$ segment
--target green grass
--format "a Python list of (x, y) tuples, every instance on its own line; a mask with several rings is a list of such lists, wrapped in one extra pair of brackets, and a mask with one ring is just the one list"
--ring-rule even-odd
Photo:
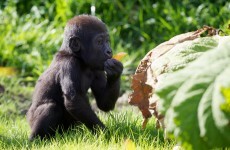
[(127, 108), (130, 110), (124, 110), (120, 112), (116, 111), (112, 113), (106, 114), (99, 114), (100, 117), (109, 129), (109, 132), (99, 132), (95, 135), (91, 134), (85, 126), (75, 127), (71, 129), (67, 132), (62, 135), (56, 133), (55, 137), (49, 140), (44, 140), (42, 141), (38, 139), (33, 142), (28, 142), (28, 137), (30, 129), (26, 121), (25, 116), (0, 116), (0, 149), (50, 149), (48, 150), (65, 149), (96, 149), (100, 150), (107, 149), (125, 149), (126, 145), (125, 140), (129, 139), (133, 141), (137, 149), (172, 149), (174, 142), (164, 142), (163, 137), (162, 131), (157, 131), (154, 127), (154, 120), (150, 121), (145, 130), (141, 129), (141, 123), (142, 119), (139, 113), (135, 114), (131, 108)]
[(92, 134), (85, 126), (74, 127), (62, 135), (58, 134), (53, 138), (49, 140), (36, 140), (33, 142), (28, 141), (30, 130), (28, 123), (25, 116), (25, 112), (28, 108), (31, 102), (31, 97), (33, 89), (33, 84), (24, 84), (23, 78), (15, 77), (9, 78), (0, 78), (0, 85), (4, 87), (4, 93), (0, 92), (0, 150), (13, 149), (17, 150), (22, 149), (39, 149), (50, 150), (69, 149), (67, 150), (76, 149), (96, 149), (101, 150), (108, 149), (110, 150), (125, 149), (126, 145), (125, 140), (129, 139), (134, 142), (136, 149), (172, 149), (174, 142), (163, 141), (163, 131), (155, 129), (155, 122), (152, 117), (145, 130), (141, 129), (143, 119), (139, 110), (135, 107), (129, 105), (125, 105), (121, 107), (118, 105), (111, 113), (98, 112), (98, 115), (108, 128), (109, 132), (104, 133), (99, 131), (96, 135)]

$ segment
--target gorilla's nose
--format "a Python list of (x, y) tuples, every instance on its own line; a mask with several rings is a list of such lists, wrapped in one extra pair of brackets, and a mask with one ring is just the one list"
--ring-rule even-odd
[(107, 49), (105, 53), (106, 55), (109, 59), (112, 58), (112, 50), (111, 49)]

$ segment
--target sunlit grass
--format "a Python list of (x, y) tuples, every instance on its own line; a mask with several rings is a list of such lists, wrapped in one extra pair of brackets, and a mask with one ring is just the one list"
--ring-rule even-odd
[(136, 149), (144, 149), (148, 150), (153, 149), (172, 149), (174, 142), (164, 142), (163, 137), (162, 131), (157, 131), (154, 127), (154, 120), (150, 121), (146, 129), (141, 129), (141, 123), (142, 119), (139, 113), (132, 113), (137, 112), (128, 107), (128, 110), (124, 110), (120, 112), (115, 112), (107, 114), (101, 113), (99, 115), (100, 117), (105, 123), (109, 130), (106, 132), (99, 131), (96, 135), (91, 133), (85, 126), (75, 127), (69, 130), (68, 132), (61, 135), (57, 133), (53, 139), (47, 140), (42, 140), (36, 139), (35, 141), (31, 142), (28, 141), (29, 129), (28, 123), (26, 121), (25, 116), (12, 116), (12, 118), (8, 116), (0, 116), (0, 149), (47, 149), (51, 150), (62, 149), (93, 149), (97, 150), (110, 149), (114, 150), (121, 149), (125, 149), (127, 145), (126, 142), (127, 139), (133, 142)]
[(142, 123), (143, 119), (139, 110), (135, 107), (125, 104), (121, 108), (118, 104), (113, 112), (107, 113), (99, 111), (98, 115), (108, 128), (108, 131), (103, 132), (99, 131), (96, 135), (91, 133), (85, 126), (74, 127), (62, 135), (57, 133), (53, 139), (40, 141), (38, 139), (33, 142), (28, 141), (30, 130), (29, 126), (26, 120), (25, 113), (20, 110), (28, 109), (31, 99), (31, 94), (33, 90), (33, 86), (29, 85), (25, 85), (21, 78), (14, 77), (14, 78), (0, 78), (0, 84), (4, 89), (0, 94), (0, 150), (4, 149), (8, 150), (15, 149), (19, 150), (22, 149), (40, 149), (44, 150), (51, 149), (49, 150), (81, 149), (86, 150), (90, 149), (101, 150), (114, 150), (123, 149), (127, 146), (126, 141), (129, 140), (133, 142), (136, 149), (144, 149), (148, 150), (155, 149), (171, 149), (174, 144), (163, 140), (163, 134), (161, 130), (155, 130), (155, 122), (153, 117), (147, 125), (146, 129), (142, 130)]

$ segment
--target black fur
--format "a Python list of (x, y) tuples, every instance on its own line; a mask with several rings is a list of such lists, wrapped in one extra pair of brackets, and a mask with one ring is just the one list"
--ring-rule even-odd
[(60, 49), (55, 56), (50, 66), (39, 78), (35, 87), (32, 104), (28, 111), (27, 116), (31, 129), (30, 141), (31, 140), (38, 136), (42, 138), (52, 136), (58, 128), (67, 129), (72, 125), (80, 123), (84, 123), (87, 127), (93, 131), (97, 127), (104, 129), (105, 127), (103, 123), (102, 123), (91, 108), (88, 99), (86, 95), (89, 88), (92, 90), (99, 108), (104, 111), (109, 111), (113, 109), (119, 94), (120, 84), (120, 78), (123, 68), (122, 64), (118, 61), (112, 58), (112, 52), (109, 43), (109, 36), (105, 24), (100, 20), (95, 17), (87, 15), (81, 15), (75, 17), (68, 22), (65, 29), (64, 38), (62, 45)]

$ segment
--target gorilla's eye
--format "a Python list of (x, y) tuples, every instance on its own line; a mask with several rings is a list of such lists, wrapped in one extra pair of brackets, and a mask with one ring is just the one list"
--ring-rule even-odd
[(103, 44), (103, 40), (102, 39), (98, 39), (97, 42), (98, 45), (102, 45)]
[(97, 41), (97, 45), (102, 45), (103, 43), (103, 37), (102, 36), (98, 36), (96, 40)]

